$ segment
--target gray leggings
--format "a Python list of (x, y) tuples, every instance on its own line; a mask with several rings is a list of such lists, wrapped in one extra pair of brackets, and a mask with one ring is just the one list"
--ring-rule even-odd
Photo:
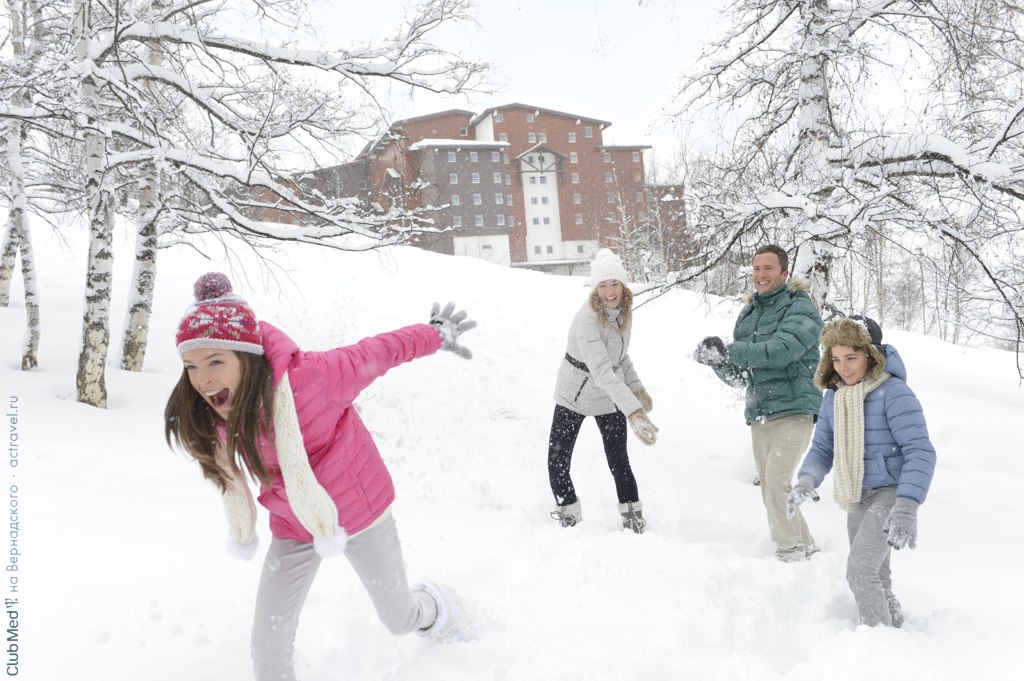
[(890, 599), (895, 600), (892, 590), (890, 563), (891, 548), (882, 529), (885, 521), (895, 502), (896, 496), (896, 486), (864, 490), (858, 509), (848, 514), (848, 532), (850, 544), (850, 551), (847, 563), (847, 580), (856, 600), (861, 624), (872, 626), (880, 624), (892, 626), (892, 616), (890, 610)]
[[(257, 596), (251, 645), (256, 681), (294, 681), (293, 657), (294, 641), (301, 611), (321, 561), (312, 544), (294, 540), (273, 538), (265, 560)], [(437, 615), (436, 604), (425, 591), (412, 592), (409, 588), (395, 521), (389, 514), (384, 521), (348, 539), (345, 555), (357, 573), (372, 601), (380, 619), (392, 634), (400, 635), (431, 626)]]

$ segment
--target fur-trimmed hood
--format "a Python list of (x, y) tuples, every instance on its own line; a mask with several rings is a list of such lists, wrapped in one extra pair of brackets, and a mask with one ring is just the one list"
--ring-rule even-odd
[[(799, 276), (790, 276), (785, 284), (785, 288), (792, 293), (802, 291), (809, 295), (811, 290), (810, 282), (804, 278)], [(744, 296), (744, 303), (749, 304), (753, 302), (756, 292), (747, 292)], [(765, 295), (772, 295), (777, 289)]]
[(866, 350), (872, 363), (863, 380), (871, 380), (876, 378), (886, 370), (887, 359), (883, 345), (873, 343), (867, 327), (863, 323), (847, 318), (827, 322), (822, 330), (821, 339), (822, 353), (814, 379), (815, 385), (823, 390), (844, 384), (833, 366), (831, 348), (837, 345), (848, 346), (858, 350)]

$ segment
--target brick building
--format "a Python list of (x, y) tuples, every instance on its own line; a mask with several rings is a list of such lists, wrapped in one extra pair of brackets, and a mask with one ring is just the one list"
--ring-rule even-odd
[(364, 148), (353, 163), (313, 171), (305, 177), (327, 196), (355, 196), (383, 207), (433, 208), (431, 216), (441, 232), (416, 236), (417, 245), (444, 253), (480, 257), (499, 264), (565, 273), (582, 273), (598, 248), (619, 244), (624, 232), (635, 228), (647, 214), (643, 154), (646, 146), (612, 146), (603, 144), (603, 132), (611, 122), (515, 103), (487, 109), (478, 114), (462, 110), (450, 110), (395, 122), (386, 133)]

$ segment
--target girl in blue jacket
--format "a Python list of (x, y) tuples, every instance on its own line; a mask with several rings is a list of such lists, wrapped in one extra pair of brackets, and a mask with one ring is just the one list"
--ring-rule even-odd
[(849, 553), (846, 578), (854, 595), (862, 624), (899, 627), (904, 620), (900, 605), (892, 591), (890, 567), (891, 548), (915, 547), (917, 534), (916, 513), (927, 494), (935, 468), (936, 452), (930, 441), (920, 402), (906, 383), (905, 365), (894, 347), (881, 344), (881, 328), (871, 319), (856, 317), (829, 322), (822, 330), (822, 355), (814, 380), (825, 392), (811, 446), (798, 473), (798, 481), (787, 499), (787, 512), (792, 515), (834, 468), (834, 498), (848, 513)]

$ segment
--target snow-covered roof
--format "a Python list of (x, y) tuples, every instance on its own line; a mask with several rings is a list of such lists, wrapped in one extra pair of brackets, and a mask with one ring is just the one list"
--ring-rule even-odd
[(429, 147), (463, 147), (467, 148), (476, 147), (508, 147), (510, 143), (497, 141), (475, 140), (443, 139), (424, 139), (410, 146), (409, 149), (413, 151)]

